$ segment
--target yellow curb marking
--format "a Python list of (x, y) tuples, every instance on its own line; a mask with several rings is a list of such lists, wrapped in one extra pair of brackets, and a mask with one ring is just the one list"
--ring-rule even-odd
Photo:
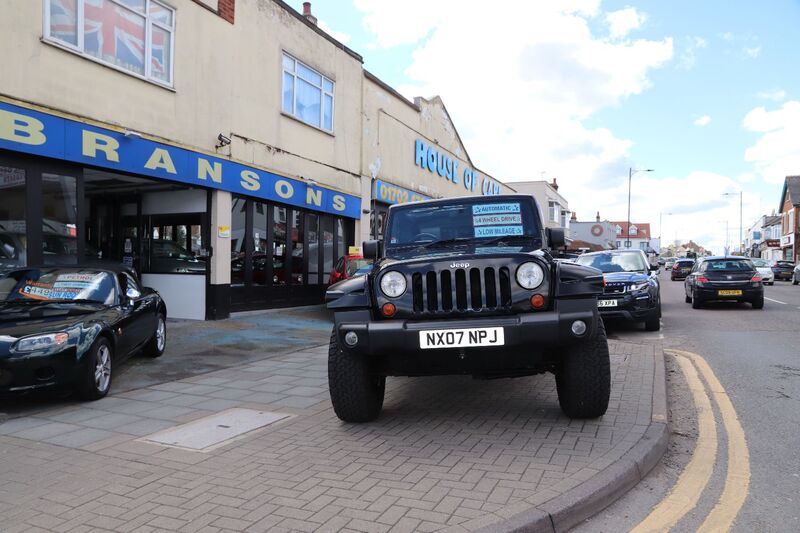
[(682, 517), (696, 506), (711, 476), (715, 461), (718, 441), (716, 431), (716, 426), (710, 400), (691, 360), (685, 357), (678, 357), (677, 360), (688, 382), (698, 414), (698, 424), (699, 434), (695, 450), (692, 458), (668, 496), (657, 505), (646, 518), (631, 531), (638, 533), (667, 530), (674, 526)]
[(750, 475), (749, 453), (744, 432), (733, 406), (725, 390), (706, 361), (698, 355), (690, 352), (677, 352), (691, 359), (703, 375), (719, 408), (727, 434), (728, 442), (728, 459), (727, 472), (724, 489), (720, 498), (714, 508), (700, 527), (697, 532), (717, 532), (730, 530), (736, 517), (744, 504), (748, 494)]

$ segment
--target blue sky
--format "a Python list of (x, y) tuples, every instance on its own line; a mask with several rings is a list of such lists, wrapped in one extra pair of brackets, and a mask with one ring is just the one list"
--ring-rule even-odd
[[(668, 1), (567, 0), (557, 3), (514, 1), (491, 4), (506, 10), (487, 12), (485, 2), (438, 0), (434, 3), (417, 0), (317, 0), (311, 7), (321, 22), (365, 58), (365, 67), (407, 95), (441, 95), (472, 157), (481, 168), (503, 181), (557, 177), (571, 208), (585, 221), (599, 209), (604, 219), (625, 219), (628, 167), (653, 168), (655, 172), (634, 177), (632, 219), (651, 223), (657, 236), (659, 213), (676, 213), (663, 216), (663, 239), (692, 239), (720, 251), (725, 242), (725, 221), (729, 221), (731, 241), (737, 240), (739, 220), (738, 199), (721, 193), (744, 191), (744, 226), (777, 208), (783, 174), (800, 174), (800, 77), (800, 39), (795, 38), (800, 8), (798, 0), (746, 1)], [(511, 100), (511, 109), (491, 109), (498, 96)], [(506, 89), (504, 95), (492, 95), (498, 85)], [(289, 4), (301, 11), (303, 2), (293, 1)]]

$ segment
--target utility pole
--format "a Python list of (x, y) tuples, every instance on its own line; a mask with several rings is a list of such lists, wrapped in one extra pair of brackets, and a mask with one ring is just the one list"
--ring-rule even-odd
[(631, 241), (630, 240), (630, 227), (631, 193), (631, 189), (632, 175), (638, 172), (653, 172), (655, 169), (634, 169), (633, 167), (629, 167), (628, 201), (627, 216), (626, 239), (624, 243), (626, 248), (630, 248)]

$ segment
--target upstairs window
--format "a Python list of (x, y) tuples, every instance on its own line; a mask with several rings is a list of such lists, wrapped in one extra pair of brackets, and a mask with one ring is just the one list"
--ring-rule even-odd
[(282, 111), (310, 125), (329, 132), (333, 132), (334, 90), (334, 82), (320, 73), (289, 55), (284, 53), (283, 58), (283, 82)]
[(163, 85), (172, 86), (175, 16), (175, 11), (163, 3), (153, 0), (45, 0), (45, 39), (68, 49), (114, 68)]
[(615, 227), (616, 235), (621, 235), (622, 233), (622, 227), (618, 225)]
[(559, 204), (555, 202), (548, 202), (549, 212), (549, 221), (554, 222), (558, 222)]

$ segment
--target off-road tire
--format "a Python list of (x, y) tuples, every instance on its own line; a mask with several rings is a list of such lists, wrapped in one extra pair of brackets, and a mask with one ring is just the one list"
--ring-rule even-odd
[(645, 330), (651, 332), (659, 331), (661, 328), (661, 323), (660, 319), (661, 315), (661, 306), (660, 301), (657, 306), (644, 322)]
[(702, 301), (693, 293), (691, 304), (693, 309), (700, 309), (702, 306)]
[(751, 302), (753, 309), (759, 310), (764, 308), (764, 299), (762, 296), (762, 298), (755, 300)]
[(566, 348), (562, 355), (562, 362), (556, 373), (556, 381), (559, 403), (564, 414), (571, 418), (595, 418), (604, 415), (608, 408), (610, 393), (610, 361), (606, 333), (602, 319), (598, 319), (598, 330), (595, 337), (579, 344)]
[(330, 338), (328, 364), (328, 378), (329, 390), (332, 404), (337, 417), (346, 422), (358, 423), (371, 421), (377, 418), (381, 411), (384, 399), (386, 378), (371, 371), (367, 361), (363, 356), (346, 353), (339, 347), (335, 329)]
[[(152, 358), (157, 358), (164, 354), (167, 339), (166, 320), (166, 316), (162, 313), (157, 314), (156, 329), (150, 341), (143, 347), (143, 354)], [(158, 329), (162, 323), (163, 325), (163, 342), (159, 344), (158, 333)]]
[[(93, 401), (98, 400), (106, 396), (109, 390), (113, 376), (113, 350), (109, 341), (104, 337), (99, 337), (92, 346), (89, 351), (85, 356), (85, 369), (76, 386), (75, 391), (76, 395), (81, 399), (87, 401)], [(95, 374), (98, 360), (102, 349), (107, 350), (110, 362), (109, 367), (108, 382), (104, 389), (98, 386)]]

